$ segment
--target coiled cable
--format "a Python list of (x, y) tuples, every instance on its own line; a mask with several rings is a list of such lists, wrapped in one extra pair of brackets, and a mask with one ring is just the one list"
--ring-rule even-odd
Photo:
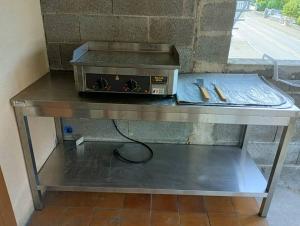
[(121, 155), (121, 154), (118, 148), (114, 149), (113, 153), (115, 157), (121, 161), (129, 163), (136, 164), (146, 163), (152, 159), (153, 157), (153, 150), (146, 144), (140, 141), (138, 141), (127, 136), (121, 132), (117, 125), (115, 120), (112, 120), (114, 126), (116, 130), (120, 135), (129, 140), (133, 142), (141, 145), (146, 148), (149, 152), (149, 156), (146, 158), (145, 159), (136, 161), (137, 160), (131, 160)]

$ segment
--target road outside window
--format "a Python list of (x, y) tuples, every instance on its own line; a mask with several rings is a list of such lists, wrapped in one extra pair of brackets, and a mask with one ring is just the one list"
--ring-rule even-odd
[(233, 58), (262, 59), (263, 55), (266, 54), (277, 60), (300, 60), (300, 0), (255, 0), (251, 1), (237, 1), (237, 9), (234, 26), (232, 33), (232, 37), (229, 58)]

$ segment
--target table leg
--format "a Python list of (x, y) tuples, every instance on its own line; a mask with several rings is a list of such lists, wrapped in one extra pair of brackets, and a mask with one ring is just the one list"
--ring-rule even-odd
[(62, 143), (63, 141), (63, 132), (61, 118), (59, 117), (55, 117), (54, 119), (56, 132), (57, 142), (58, 143)]
[(42, 195), (41, 191), (38, 188), (39, 182), (37, 169), (35, 161), (34, 155), (31, 138), (30, 133), (27, 116), (23, 115), (22, 109), (18, 108), (15, 108), (15, 114), (17, 122), (21, 144), (23, 152), (26, 168), (29, 182), (35, 209), (39, 209), (38, 210), (43, 208)]
[(243, 129), (240, 141), (240, 147), (244, 153), (247, 151), (247, 147), (249, 140), (249, 127), (248, 125), (244, 125), (243, 128)]
[(296, 119), (292, 118), (289, 123), (289, 125), (284, 127), (278, 147), (275, 158), (273, 164), (270, 176), (268, 182), (266, 190), (267, 194), (268, 193), (267, 197), (263, 199), (260, 210), (259, 215), (263, 217), (266, 217), (273, 197), (275, 188), (278, 181), (280, 177), (281, 170), (282, 170), (285, 159), (288, 149), (288, 145), (293, 134), (295, 129)]

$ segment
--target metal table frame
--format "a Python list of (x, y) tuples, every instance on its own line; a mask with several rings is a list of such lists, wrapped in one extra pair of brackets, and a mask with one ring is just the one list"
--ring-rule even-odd
[[(193, 122), (202, 123), (210, 123), (237, 124), (244, 125), (244, 131), (242, 135), (240, 145), (244, 153), (249, 139), (247, 125), (275, 125), (284, 127), (273, 164), (270, 176), (268, 180), (266, 189), (267, 197), (263, 198), (259, 214), (263, 217), (266, 217), (271, 203), (275, 188), (281, 172), (287, 152), (289, 142), (295, 128), (295, 121), (300, 110), (295, 106), (287, 109), (254, 108), (249, 107), (245, 108), (216, 107), (194, 106), (177, 106), (173, 99), (162, 103), (155, 101), (155, 103), (138, 101), (124, 104), (117, 101), (105, 100), (104, 102), (87, 100), (77, 97), (73, 82), (68, 86), (71, 80), (70, 78), (65, 80), (65, 86), (70, 88), (69, 96), (64, 92), (59, 93), (54, 87), (59, 87), (59, 83), (54, 79), (55, 75), (48, 74), (31, 86), (23, 91), (11, 100), (15, 113), (29, 181), (35, 208), (42, 209), (43, 207), (42, 191), (38, 188), (39, 183), (38, 171), (36, 166), (28, 122), (28, 117), (54, 117), (57, 137), (57, 142), (63, 142), (63, 135), (61, 122), (61, 118), (78, 118), (113, 119), (159, 121)], [(69, 98), (76, 94), (75, 99)], [(41, 91), (36, 92), (37, 88)]]

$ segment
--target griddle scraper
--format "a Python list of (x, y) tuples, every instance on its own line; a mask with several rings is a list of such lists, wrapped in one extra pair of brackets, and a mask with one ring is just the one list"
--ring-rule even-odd
[(204, 84), (204, 80), (202, 79), (197, 79), (195, 83), (194, 83), (200, 90), (203, 97), (204, 101), (208, 101), (210, 98), (210, 96), (207, 89), (205, 88)]
[(215, 89), (215, 90), (222, 101), (226, 102), (226, 98), (221, 88), (215, 84), (213, 84)]

